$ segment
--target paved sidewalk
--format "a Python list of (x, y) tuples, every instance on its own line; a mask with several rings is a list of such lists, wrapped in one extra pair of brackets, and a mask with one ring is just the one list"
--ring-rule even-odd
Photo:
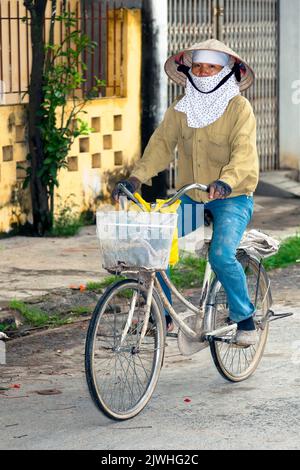
[(73, 285), (80, 285), (92, 280), (96, 281), (106, 275), (101, 266), (100, 255), (95, 225), (82, 228), (79, 235), (68, 238), (52, 238), (16, 237), (0, 240), (0, 255), (1, 259), (0, 272), (0, 283), (1, 287), (0, 298), (0, 304), (12, 298), (24, 298), (32, 296), (45, 294), (50, 290)]
[[(44, 238), (16, 237), (0, 240), (0, 283), (1, 287), (0, 296), (0, 305), (13, 298), (23, 298), (47, 293), (51, 290), (69, 286), (73, 284), (80, 285), (92, 280), (97, 281), (106, 274), (101, 267), (100, 255), (95, 226), (83, 227), (78, 236), (67, 238)], [(282, 238), (293, 234), (300, 229), (300, 198), (282, 198), (256, 197), (254, 217), (249, 228), (255, 227)]]

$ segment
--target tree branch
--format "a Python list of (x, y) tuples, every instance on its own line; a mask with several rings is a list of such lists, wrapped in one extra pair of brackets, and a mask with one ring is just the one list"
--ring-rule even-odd
[[(56, 13), (56, 9), (57, 5), (56, 4), (56, 0), (51, 0), (51, 19), (49, 33), (49, 40), (48, 45), (53, 46), (54, 44), (54, 32)], [(53, 52), (50, 48), (49, 50), (48, 48), (47, 55), (45, 62), (45, 69), (46, 71), (49, 67), (51, 63), (51, 56), (53, 56)]]
[(33, 0), (24, 0), (23, 4), (27, 9), (31, 11), (34, 10)]
[(28, 11), (29, 11), (32, 18), (33, 19), (37, 18), (36, 17), (36, 10), (34, 4), (33, 5), (33, 0), (24, 0), (23, 4)]
[(35, 0), (35, 9), (37, 16), (41, 18), (44, 23), (45, 9), (46, 11), (47, 1), (49, 0)]

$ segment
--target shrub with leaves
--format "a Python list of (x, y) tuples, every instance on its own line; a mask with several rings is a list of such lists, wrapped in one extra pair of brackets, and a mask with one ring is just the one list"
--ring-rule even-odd
[[(51, 217), (53, 222), (54, 189), (58, 186), (58, 173), (60, 169), (67, 166), (67, 156), (74, 139), (81, 135), (88, 135), (92, 129), (80, 117), (81, 113), (86, 113), (83, 108), (91, 98), (99, 96), (99, 89), (104, 86), (104, 81), (94, 76), (94, 86), (84, 93), (85, 73), (87, 67), (82, 58), (84, 53), (92, 54), (97, 43), (93, 42), (86, 34), (82, 34), (80, 30), (76, 29), (76, 22), (75, 13), (67, 12), (55, 18), (55, 22), (60, 22), (64, 31), (64, 40), (59, 44), (49, 44), (45, 45), (46, 55), (43, 78), (43, 101), (39, 111), (40, 123), (39, 127), (43, 144), (43, 160), (37, 174), (47, 189), (50, 200)], [(24, 183), (24, 188), (31, 182), (31, 170), (30, 165), (27, 170), (27, 176)], [(26, 159), (31, 160), (30, 153)]]
[(63, 203), (60, 196), (58, 196), (59, 201), (57, 211), (54, 218), (53, 227), (51, 231), (51, 236), (64, 237), (73, 236), (77, 234), (79, 230), (83, 225), (80, 215), (74, 209), (79, 206), (72, 200), (75, 196), (74, 194), (70, 194), (67, 199)]

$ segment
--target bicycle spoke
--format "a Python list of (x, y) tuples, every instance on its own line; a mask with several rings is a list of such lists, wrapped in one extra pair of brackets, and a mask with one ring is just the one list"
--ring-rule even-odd
[[(248, 349), (245, 351), (244, 347), (242, 350), (242, 351), (244, 355), (245, 359), (246, 363), (247, 361), (248, 367), (251, 365), (251, 362), (248, 361), (247, 355)], [(251, 359), (252, 361), (252, 358)]]
[[(132, 356), (132, 361), (134, 364), (134, 366), (133, 371), (137, 380), (137, 384), (141, 392), (143, 390), (142, 385), (143, 387), (143, 384), (139, 377), (138, 376), (137, 372), (136, 374), (136, 369), (135, 356)], [(130, 360), (129, 362), (131, 362)]]
[[(131, 397), (132, 398), (131, 403), (131, 405), (134, 397), (134, 391), (131, 384), (130, 384), (128, 376), (128, 372), (130, 364), (129, 363), (129, 359), (127, 362), (127, 368), (125, 372), (125, 370), (122, 362), (120, 354), (118, 357), (119, 362), (124, 373), (124, 392), (126, 388), (126, 384), (127, 384), (127, 388), (129, 391), (129, 397)], [(122, 394), (123, 400), (125, 395), (123, 392)], [(124, 408), (124, 402), (123, 404), (123, 410)]]
[(241, 355), (239, 350), (239, 356), (238, 360), (237, 371), (238, 373), (241, 372)]
[(233, 345), (227, 345), (227, 348), (225, 353), (222, 359), (222, 362), (224, 362), (225, 366), (227, 361), (230, 351), (231, 353), (232, 346)]

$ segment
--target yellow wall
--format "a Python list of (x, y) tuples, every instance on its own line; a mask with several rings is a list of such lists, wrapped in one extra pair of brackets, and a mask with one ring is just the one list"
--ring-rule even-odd
[[(22, 183), (24, 175), (23, 171), (17, 169), (17, 165), (21, 162), (26, 162), (26, 157), (28, 150), (26, 131), (26, 106), (18, 105), (16, 106), (1, 106), (0, 109), (0, 232), (8, 231), (13, 223), (20, 217), (21, 223), (26, 220), (25, 212), (29, 212), (30, 206), (28, 203), (28, 191), (22, 191)], [(22, 211), (18, 202), (22, 200)], [(25, 203), (23, 203), (24, 196), (25, 194)]]
[[(140, 97), (141, 43), (141, 10), (124, 10), (124, 98), (106, 98), (94, 99), (86, 107), (87, 114), (82, 114), (81, 119), (86, 120), (91, 127), (99, 124), (100, 117), (100, 128), (88, 136), (82, 136), (76, 139), (69, 153), (69, 168), (61, 170), (59, 176), (59, 187), (56, 191), (56, 211), (59, 203), (69, 200), (70, 204), (77, 204), (76, 211), (81, 211), (91, 206), (96, 196), (106, 192), (106, 182), (105, 175), (107, 170), (114, 172), (131, 163), (140, 156), (140, 112), (141, 108)], [(17, 142), (16, 131), (19, 141), (26, 132), (25, 105), (0, 106), (0, 232), (8, 231), (15, 218), (11, 214), (16, 210), (20, 212), (17, 200), (21, 198), (27, 212), (28, 208), (26, 197), (20, 189), (24, 171), (16, 169), (17, 162), (26, 160), (28, 149), (26, 138), (21, 142)], [(101, 167), (92, 168), (92, 162), (98, 164), (99, 160), (100, 153)], [(104, 141), (111, 144), (109, 148), (105, 148)], [(21, 221), (27, 220), (22, 213)], [(13, 157), (11, 161), (4, 161), (4, 159)], [(17, 183), (19, 187), (19, 192), (15, 188)], [(70, 199), (70, 194), (76, 194)]]

